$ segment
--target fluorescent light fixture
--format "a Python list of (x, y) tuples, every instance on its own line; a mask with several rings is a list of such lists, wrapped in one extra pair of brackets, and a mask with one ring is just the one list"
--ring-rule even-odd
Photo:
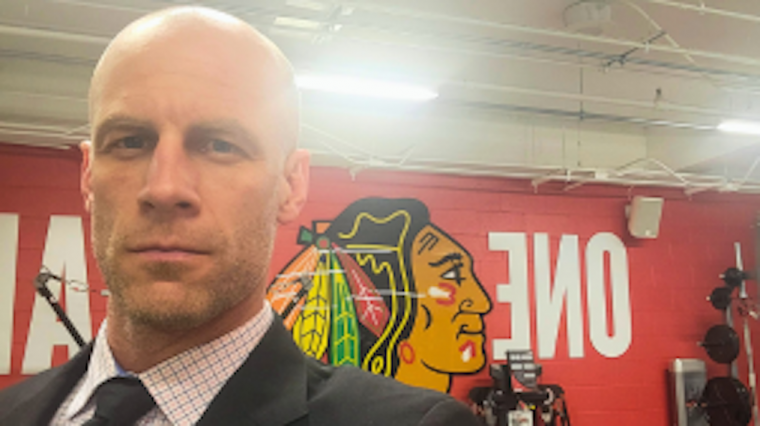
[(422, 87), (385, 81), (366, 79), (337, 75), (333, 76), (309, 74), (296, 76), (296, 83), (300, 89), (324, 91), (346, 94), (382, 98), (404, 100), (420, 102), (431, 100), (438, 97), (438, 93), (426, 88)]
[(290, 6), (305, 9), (316, 11), (324, 11), (327, 7), (325, 4), (319, 1), (307, 0), (287, 0), (286, 4)]
[(320, 29), (322, 24), (319, 22), (310, 20), (294, 18), (286, 17), (277, 17), (274, 21), (274, 25), (279, 26), (289, 27), (303, 29), (312, 30), (316, 30)]
[(726, 120), (719, 124), (717, 127), (718, 130), (731, 133), (736, 133), (754, 135), (760, 135), (760, 122), (754, 122), (734, 120)]

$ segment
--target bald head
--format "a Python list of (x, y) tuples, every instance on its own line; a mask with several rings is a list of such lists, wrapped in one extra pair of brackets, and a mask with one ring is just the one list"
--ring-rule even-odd
[[(169, 99), (158, 99), (165, 89), (188, 87), (211, 89), (218, 88), (218, 96), (227, 97), (231, 107), (239, 106), (246, 101), (257, 106), (249, 112), (260, 116), (240, 117), (256, 121), (271, 119), (278, 121), (277, 141), (287, 153), (296, 147), (298, 135), (298, 96), (291, 66), (280, 50), (269, 40), (245, 22), (219, 11), (198, 7), (175, 7), (150, 14), (132, 23), (119, 33), (109, 45), (95, 68), (91, 83), (89, 97), (90, 120), (95, 141), (98, 122), (104, 120), (111, 112), (108, 103), (114, 100), (135, 101), (135, 97), (151, 93), (126, 92), (139, 85), (139, 90), (155, 92), (144, 101), (163, 102)], [(231, 97), (228, 92), (236, 92)]]
[[(137, 372), (187, 348), (209, 341), (241, 325), (263, 307), (266, 275), (278, 224), (294, 221), (305, 202), (308, 184), (308, 152), (295, 148), (298, 130), (298, 105), (291, 67), (274, 45), (244, 22), (213, 10), (183, 6), (151, 14), (126, 27), (110, 44), (94, 71), (90, 93), (91, 143), (82, 143), (83, 158), (81, 186), (86, 208), (91, 214), (93, 249), (113, 298), (109, 300), (109, 343), (124, 367)], [(167, 341), (158, 345), (168, 353), (141, 347), (158, 335)], [(138, 328), (144, 336), (133, 342)]]

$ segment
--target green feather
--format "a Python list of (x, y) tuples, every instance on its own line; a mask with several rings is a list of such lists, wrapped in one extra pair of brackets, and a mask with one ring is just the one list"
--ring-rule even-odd
[(359, 365), (359, 342), (358, 323), (351, 291), (342, 267), (334, 253), (331, 253), (331, 266), (332, 309), (330, 363), (334, 365)]

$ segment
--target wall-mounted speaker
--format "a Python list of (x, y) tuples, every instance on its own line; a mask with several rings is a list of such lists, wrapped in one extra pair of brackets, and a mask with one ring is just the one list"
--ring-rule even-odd
[(664, 200), (663, 198), (653, 197), (634, 196), (631, 203), (628, 207), (628, 228), (631, 235), (637, 238), (656, 238), (658, 235), (660, 222)]

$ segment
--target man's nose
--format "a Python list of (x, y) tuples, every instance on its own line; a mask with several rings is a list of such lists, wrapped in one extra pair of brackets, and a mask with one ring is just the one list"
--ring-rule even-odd
[(189, 154), (181, 137), (170, 135), (162, 135), (154, 148), (146, 174), (144, 185), (138, 197), (141, 208), (150, 212), (172, 214), (192, 215), (197, 213), (200, 205), (199, 195), (197, 191), (198, 179), (198, 172)]

